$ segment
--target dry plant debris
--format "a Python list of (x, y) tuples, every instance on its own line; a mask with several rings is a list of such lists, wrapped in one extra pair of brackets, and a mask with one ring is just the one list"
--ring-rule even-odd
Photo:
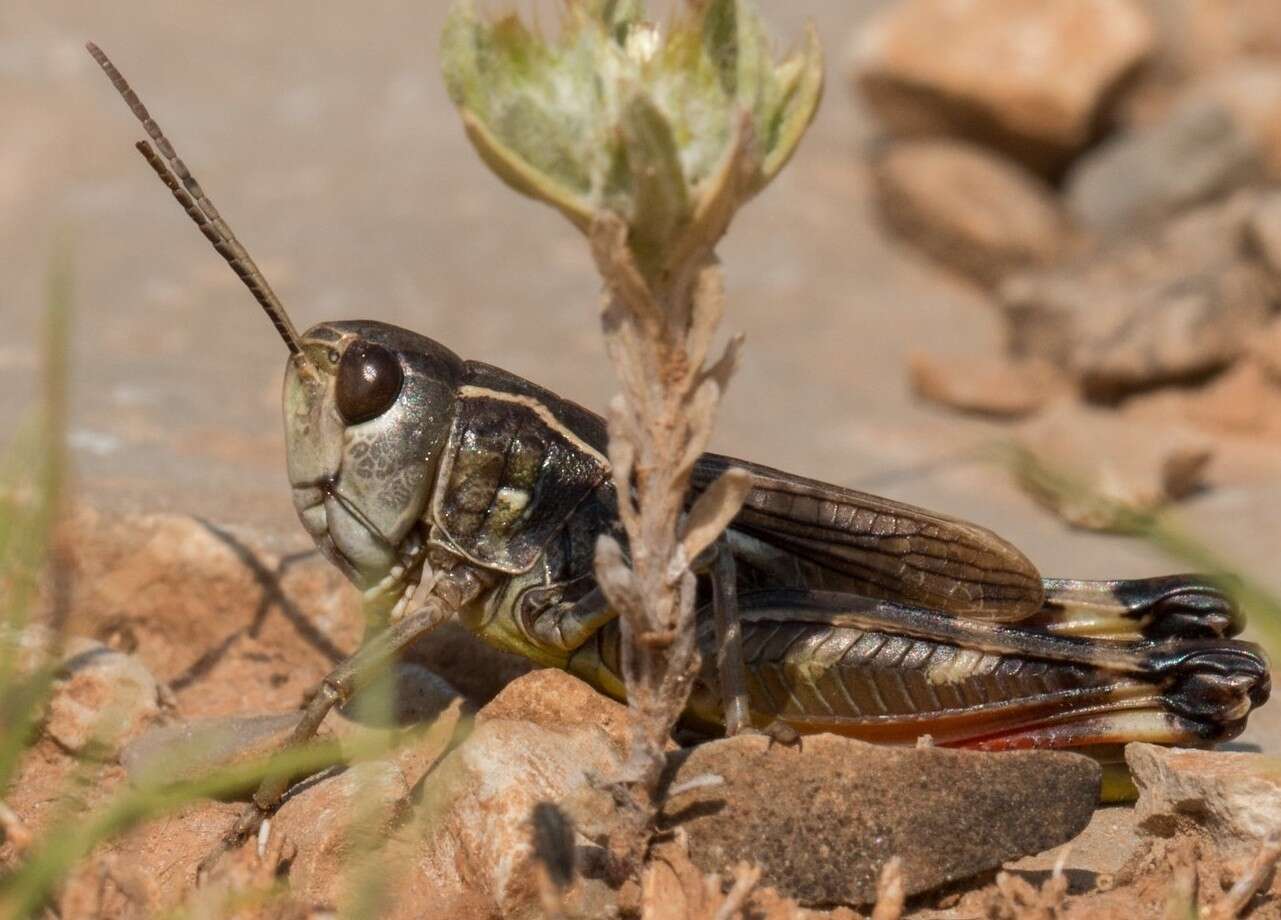
[(1229, 891), (1205, 913), (1204, 920), (1230, 920), (1243, 915), (1253, 898), (1272, 878), (1281, 855), (1281, 829), (1268, 837), (1261, 845), (1247, 868), (1233, 884)]
[(19, 816), (13, 812), (11, 808), (0, 800), (0, 840), (7, 842), (19, 856), (29, 847), (32, 840), (31, 832)]
[(882, 870), (878, 884), (877, 900), (871, 916), (871, 920), (898, 920), (902, 917), (906, 900), (906, 888), (903, 871), (902, 859), (896, 856), (890, 859)]
[(1060, 915), (1060, 910), (1068, 893), (1068, 883), (1064, 870), (1067, 854), (1066, 848), (1049, 877), (1039, 889), (1020, 876), (1005, 872), (997, 873), (996, 886), (999, 897), (988, 913), (991, 920), (1056, 920)]

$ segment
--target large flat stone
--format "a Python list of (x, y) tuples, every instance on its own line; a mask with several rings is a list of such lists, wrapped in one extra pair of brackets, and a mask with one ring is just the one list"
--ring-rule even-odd
[(745, 736), (698, 746), (680, 760), (673, 772), (673, 785), (708, 772), (723, 777), (724, 785), (688, 792), (668, 802), (664, 821), (689, 833), (691, 858), (705, 871), (719, 871), (744, 859), (763, 867), (765, 882), (804, 904), (865, 903), (874, 900), (881, 867), (893, 856), (901, 857), (909, 896), (1000, 866), (1003, 862), (1044, 850), (1070, 840), (1086, 826), (1095, 807), (1101, 777), (1097, 763), (1082, 756), (1060, 752), (981, 753), (933, 748), (895, 748), (871, 745), (831, 735), (806, 736), (800, 749), (771, 744), (765, 737)]

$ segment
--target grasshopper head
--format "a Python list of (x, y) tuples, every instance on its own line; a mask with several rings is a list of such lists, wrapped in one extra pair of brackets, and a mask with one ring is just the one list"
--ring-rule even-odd
[(427, 506), (440, 451), (451, 425), (456, 384), (463, 370), (457, 356), (433, 341), (390, 325), (364, 321), (324, 323), (300, 336), (276, 293), (133, 89), (101, 49), (91, 43), (86, 47), (144, 128), (149, 137), (135, 146), (264, 310), (291, 353), (285, 379), (284, 404), (288, 467), (295, 505), (304, 525), (328, 558), (362, 589), (381, 584), (405, 555), (419, 554), (423, 542), (417, 526)]
[(295, 507), (305, 528), (328, 558), (362, 589), (377, 585), (401, 560), (406, 542), (424, 535), (416, 529), (425, 516), (441, 450), (449, 433), (462, 364), (454, 354), (436, 342), (394, 326), (371, 321), (322, 323), (301, 336), (302, 355), (289, 361), (284, 382), (284, 415), (288, 470)]

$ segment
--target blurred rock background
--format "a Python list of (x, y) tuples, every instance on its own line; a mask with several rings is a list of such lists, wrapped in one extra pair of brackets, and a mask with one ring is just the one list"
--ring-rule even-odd
[(906, 0), (881, 9), (853, 38), (849, 66), (875, 136), (865, 147), (885, 228), (934, 264), (975, 284), (1003, 325), (1003, 347), (982, 356), (959, 348), (913, 356), (910, 379), (920, 397), (962, 412), (1008, 419), (1036, 418), (1013, 429), (1012, 437), (1049, 465), (1062, 467), (1110, 502), (1045, 501), (1073, 526), (1105, 530), (1118, 526), (1116, 510), (1149, 510), (1211, 489), (1222, 494), (1268, 474), (1281, 434), (1279, 285), (1281, 72), (1274, 42), (1281, 19), (1274, 4), (1170, 0), (970, 0)]

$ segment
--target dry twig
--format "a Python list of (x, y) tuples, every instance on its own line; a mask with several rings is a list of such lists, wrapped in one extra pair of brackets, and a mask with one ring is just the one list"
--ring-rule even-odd
[[(606, 536), (597, 546), (597, 578), (621, 620), (622, 664), (632, 718), (631, 749), (623, 780), (636, 791), (637, 831), (647, 829), (658, 806), (658, 781), (664, 762), (664, 745), (686, 702), (699, 664), (694, 628), (695, 575), (690, 571), (691, 560), (713, 543), (740, 508), (750, 482), (744, 473), (729, 473), (707, 490), (685, 515), (686, 497), (694, 465), (709, 443), (715, 411), (736, 362), (737, 340), (710, 367), (705, 360), (724, 309), (723, 281), (713, 250), (728, 224), (725, 218), (689, 226), (679, 260), (658, 274), (644, 275), (628, 242), (627, 224), (608, 212), (598, 215), (591, 234), (592, 250), (608, 293), (602, 321), (608, 350), (623, 389), (609, 409), (610, 457), (628, 549)], [(751, 124), (744, 118), (729, 157), (729, 180), (745, 195)]]
[(902, 859), (895, 855), (883, 868), (879, 878), (877, 892), (877, 901), (870, 920), (899, 920), (903, 914), (906, 898), (905, 882)]
[(1199, 916), (1197, 901), (1198, 879), (1195, 860), (1195, 856), (1187, 857), (1177, 853), (1172, 859), (1172, 878), (1167, 898), (1165, 916), (1166, 920), (1198, 920)]
[(1002, 872), (997, 875), (996, 883), (1001, 899), (991, 910), (991, 916), (1001, 920), (1054, 920), (1059, 916), (1068, 892), (1068, 881), (1064, 870), (1069, 851), (1066, 847), (1059, 855), (1049, 878), (1038, 888), (1022, 877), (1011, 873)]
[(745, 908), (748, 898), (759, 883), (763, 872), (760, 867), (741, 862), (734, 869), (735, 882), (714, 915), (714, 920), (731, 920)]
[(0, 839), (8, 842), (16, 854), (21, 855), (30, 846), (32, 839), (32, 834), (18, 815), (4, 802), (0, 800)]

